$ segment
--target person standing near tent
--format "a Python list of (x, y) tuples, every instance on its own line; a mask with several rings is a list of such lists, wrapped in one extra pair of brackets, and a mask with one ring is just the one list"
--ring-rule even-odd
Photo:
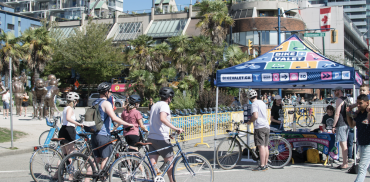
[(276, 128), (276, 129), (284, 131), (284, 125), (283, 127), (284, 119), (284, 113), (282, 109), (283, 104), (282, 103), (282, 99), (280, 95), (276, 95), (274, 98), (276, 99), (273, 101), (273, 105), (271, 109), (271, 122), (270, 127)]
[(334, 89), (335, 96), (337, 97), (336, 104), (336, 109), (334, 117), (333, 132), (334, 133), (336, 133), (336, 142), (339, 142), (342, 152), (343, 160), (343, 164), (338, 166), (337, 165), (337, 169), (344, 169), (348, 168), (348, 153), (347, 142), (349, 129), (347, 121), (346, 112), (346, 107), (349, 106), (347, 103), (348, 98), (343, 96), (343, 88), (339, 86)]
[(360, 155), (361, 157), (359, 165), (358, 174), (356, 179), (355, 182), (362, 182), (365, 180), (366, 174), (366, 168), (369, 173), (370, 173), (370, 167), (369, 169), (370, 161), (370, 128), (369, 124), (370, 116), (370, 109), (368, 109), (369, 105), (369, 99), (366, 94), (362, 94), (357, 97), (357, 106), (359, 111), (360, 111), (354, 118), (354, 119), (351, 118), (350, 107), (347, 107), (346, 112), (347, 120), (350, 127), (352, 128), (356, 126), (357, 128), (358, 143), (360, 147)]
[(260, 165), (251, 171), (266, 171), (268, 168), (267, 164), (269, 155), (268, 145), (269, 141), (269, 137), (270, 129), (269, 124), (267, 119), (266, 104), (262, 101), (257, 99), (257, 92), (252, 89), (248, 91), (247, 96), (252, 103), (252, 107), (251, 109), (252, 115), (251, 119), (247, 123), (249, 126), (253, 121), (254, 127), (254, 133), (255, 133), (254, 137), (255, 145), (258, 147), (259, 151)]
[(292, 103), (296, 103), (297, 99), (296, 101), (297, 97), (295, 93), (294, 94), (291, 98), (292, 99)]

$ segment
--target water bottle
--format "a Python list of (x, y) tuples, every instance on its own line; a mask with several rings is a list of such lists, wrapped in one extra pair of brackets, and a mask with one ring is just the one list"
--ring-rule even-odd
[(162, 172), (155, 162), (154, 161), (153, 166), (155, 171), (157, 175), (161, 175), (162, 173)]
[(161, 171), (165, 171), (166, 170), (170, 163), (170, 161), (166, 161), (168, 162), (163, 163), (163, 165), (159, 168)]

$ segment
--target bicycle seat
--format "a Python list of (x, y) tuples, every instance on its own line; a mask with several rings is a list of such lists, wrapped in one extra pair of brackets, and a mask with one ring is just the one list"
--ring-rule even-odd
[(77, 135), (84, 138), (88, 138), (88, 135), (91, 135), (91, 133), (80, 133)]
[(149, 142), (147, 143), (138, 142), (133, 145), (138, 146), (142, 146), (151, 145), (153, 144)]
[(58, 141), (65, 140), (65, 138), (52, 138), (51, 141)]

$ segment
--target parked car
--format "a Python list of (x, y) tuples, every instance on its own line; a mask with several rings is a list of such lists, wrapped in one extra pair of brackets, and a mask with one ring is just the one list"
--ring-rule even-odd
[[(114, 98), (115, 103), (114, 103), (116, 107), (121, 107), (123, 106), (125, 101), (126, 101), (126, 97), (118, 94), (113, 93), (115, 94), (112, 94)], [(100, 98), (99, 93), (93, 93), (89, 96), (88, 101), (88, 106), (91, 107), (93, 102), (97, 99)]]
[(57, 102), (59, 102), (59, 106), (64, 107), (66, 106), (67, 102), (68, 101), (64, 98), (60, 98), (62, 97), (57, 96)]

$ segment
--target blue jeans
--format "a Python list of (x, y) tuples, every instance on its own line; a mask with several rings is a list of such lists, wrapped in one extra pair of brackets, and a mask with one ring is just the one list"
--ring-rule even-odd
[(360, 157), (361, 155), (359, 166), (359, 171), (356, 179), (355, 182), (363, 182), (366, 176), (366, 168), (369, 173), (370, 171), (369, 165), (370, 163), (370, 145), (359, 145), (360, 147)]
[(353, 147), (354, 133), (354, 129), (352, 128), (349, 130), (347, 142), (348, 154), (348, 158), (351, 159), (353, 158)]

